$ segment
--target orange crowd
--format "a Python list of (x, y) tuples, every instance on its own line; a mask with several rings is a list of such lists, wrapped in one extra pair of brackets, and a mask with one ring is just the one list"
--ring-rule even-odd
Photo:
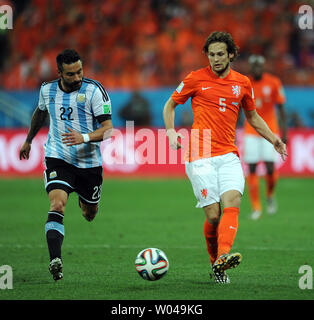
[(131, 89), (175, 86), (191, 71), (207, 65), (208, 61), (202, 52), (203, 45), (208, 35), (215, 30), (224, 30), (230, 32), (240, 48), (240, 55), (233, 67), (240, 72), (248, 72), (248, 56), (252, 53), (264, 54), (266, 58), (268, 71), (279, 75), (284, 85), (314, 85), (313, 31), (300, 30), (297, 23), (299, 3), (295, 1), (239, 0), (141, 0), (107, 0), (103, 1), (89, 0), (32, 0), (23, 8), (14, 21), (14, 28), (8, 32), (9, 51), (0, 73), (0, 87), (9, 90), (36, 89), (42, 81), (54, 80), (57, 76), (55, 57), (64, 48), (74, 48), (79, 52), (83, 60), (85, 76), (96, 79), (109, 89), (118, 89), (127, 88)]

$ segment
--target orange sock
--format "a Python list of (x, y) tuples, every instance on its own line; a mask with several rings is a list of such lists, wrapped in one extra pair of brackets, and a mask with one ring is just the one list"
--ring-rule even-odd
[(256, 173), (250, 173), (247, 178), (247, 182), (250, 200), (251, 201), (252, 209), (255, 211), (261, 211), (261, 205), (259, 193), (259, 179)]
[(207, 247), (207, 250), (210, 256), (210, 261), (212, 265), (216, 260), (217, 258), (217, 225), (214, 225), (205, 220), (204, 227), (204, 231), (205, 239)]
[(217, 257), (218, 257), (223, 254), (229, 253), (234, 241), (238, 227), (238, 222), (239, 208), (233, 207), (223, 208), (223, 213), (217, 229), (218, 241), (218, 248)]
[(266, 174), (265, 178), (266, 182), (266, 192), (267, 198), (271, 198), (273, 196), (276, 183), (278, 179), (278, 174), (275, 170), (272, 174)]

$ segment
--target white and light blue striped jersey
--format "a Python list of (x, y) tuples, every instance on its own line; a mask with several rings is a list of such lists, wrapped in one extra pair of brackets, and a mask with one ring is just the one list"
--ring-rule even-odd
[(81, 88), (78, 90), (68, 93), (64, 92), (60, 87), (60, 80), (43, 83), (40, 90), (38, 108), (43, 111), (48, 110), (50, 117), (50, 124), (49, 128), (48, 139), (44, 146), (45, 150), (45, 156), (64, 160), (68, 163), (80, 168), (88, 168), (102, 166), (102, 159), (100, 149), (100, 142), (92, 142), (71, 146), (62, 143), (62, 133), (69, 132), (68, 127), (83, 134), (92, 132), (101, 126), (100, 123), (111, 118), (111, 102), (108, 94), (99, 82), (91, 79), (83, 78)]

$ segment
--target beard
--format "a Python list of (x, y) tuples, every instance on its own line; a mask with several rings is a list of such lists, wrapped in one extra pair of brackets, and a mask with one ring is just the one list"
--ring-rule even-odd
[(77, 90), (80, 86), (82, 82), (82, 80), (78, 81), (69, 82), (64, 79), (64, 77), (61, 77), (64, 85), (69, 91), (72, 91)]
[(217, 71), (215, 70), (218, 75), (222, 75), (228, 68), (230, 63), (228, 62), (225, 67), (221, 70)]

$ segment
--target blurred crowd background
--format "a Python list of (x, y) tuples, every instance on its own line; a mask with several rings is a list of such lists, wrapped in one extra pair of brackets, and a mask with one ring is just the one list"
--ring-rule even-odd
[(267, 69), (273, 73), (279, 75), (284, 85), (314, 86), (314, 30), (301, 30), (298, 26), (298, 9), (304, 1), (278, 0), (156, 0), (114, 0), (108, 1), (86, 0), (49, 0), (5, 1), (0, 0), (0, 4), (10, 4), (14, 9), (14, 30), (1, 30), (0, 37), (0, 87), (5, 90), (37, 89), (41, 82), (57, 78), (55, 56), (65, 48), (75, 48), (83, 58), (85, 76), (99, 80), (107, 89), (137, 89), (175, 86), (191, 71), (207, 65), (208, 61), (202, 52), (203, 45), (208, 35), (215, 30), (224, 30), (230, 32), (240, 48), (240, 56), (234, 64), (235, 70), (248, 73), (248, 56), (253, 53), (264, 54), (267, 60)]

